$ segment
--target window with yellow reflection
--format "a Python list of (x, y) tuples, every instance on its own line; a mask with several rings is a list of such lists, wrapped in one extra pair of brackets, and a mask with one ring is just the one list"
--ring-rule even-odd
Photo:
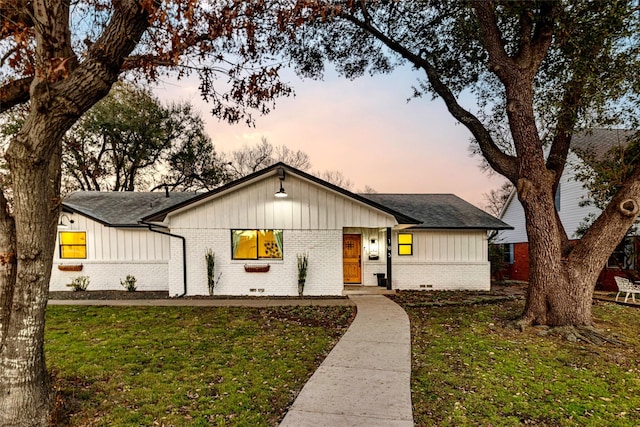
[(283, 249), (283, 245), (282, 230), (232, 230), (232, 259), (246, 260), (257, 259), (282, 259)]
[(398, 233), (398, 255), (413, 255), (413, 234), (407, 233)]
[(86, 259), (86, 232), (71, 231), (59, 232), (60, 252), (60, 259)]

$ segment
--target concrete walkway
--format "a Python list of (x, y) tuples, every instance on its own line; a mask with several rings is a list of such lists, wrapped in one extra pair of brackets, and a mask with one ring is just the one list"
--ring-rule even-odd
[(304, 387), (280, 425), (285, 427), (358, 426), (376, 427), (413, 426), (410, 385), (411, 357), (410, 330), (408, 317), (402, 308), (386, 297), (377, 295), (352, 295), (351, 299), (356, 303), (358, 311), (356, 318), (345, 334)]

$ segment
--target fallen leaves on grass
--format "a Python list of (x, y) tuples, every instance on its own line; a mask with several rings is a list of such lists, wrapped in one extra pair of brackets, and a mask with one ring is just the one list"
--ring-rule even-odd
[[(503, 326), (510, 320), (517, 317), (523, 310), (523, 300), (504, 300), (489, 304), (469, 304), (465, 303), (476, 298), (473, 294), (452, 296), (445, 293), (417, 292), (406, 296), (402, 291), (400, 302), (409, 315), (412, 334), (412, 395), (415, 425), (420, 426), (534, 425), (547, 426), (580, 426), (584, 425), (607, 426), (640, 426), (640, 368), (637, 364), (637, 356), (640, 352), (640, 314), (637, 309), (606, 303), (594, 304), (594, 316), (598, 329), (624, 340), (628, 345), (621, 347), (606, 343), (595, 345), (579, 341), (571, 342), (554, 335), (540, 336), (538, 328), (528, 328), (524, 332)], [(422, 297), (428, 302), (459, 299), (462, 304), (434, 305), (419, 305)]]
[(89, 307), (53, 306), (48, 308), (45, 338), (47, 360), (53, 373), (53, 384), (57, 392), (57, 410), (52, 421), (52, 426), (149, 425), (185, 426), (210, 425), (245, 425), (266, 426), (277, 425), (301, 388), (346, 328), (354, 314), (354, 307), (328, 307), (326, 311), (318, 307), (281, 308), (159, 307)]

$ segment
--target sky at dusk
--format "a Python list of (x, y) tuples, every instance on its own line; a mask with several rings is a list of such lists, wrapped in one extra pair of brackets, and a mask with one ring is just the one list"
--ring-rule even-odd
[(245, 145), (255, 145), (264, 137), (274, 146), (285, 145), (291, 149), (305, 151), (309, 156), (312, 164), (311, 173), (337, 169), (354, 183), (352, 191), (359, 191), (368, 186), (381, 193), (453, 193), (479, 207), (485, 204), (483, 194), (500, 186), (504, 179), (498, 176), (489, 176), (479, 168), (480, 158), (470, 156), (468, 149), (470, 133), (453, 119), (440, 99), (432, 101), (430, 95), (407, 102), (418, 76), (417, 72), (406, 67), (385, 75), (367, 76), (351, 81), (328, 71), (323, 81), (302, 80), (292, 75), (289, 81), (295, 90), (295, 96), (277, 99), (275, 110), (266, 116), (257, 116), (255, 126), (251, 128), (244, 123), (228, 125), (211, 116), (209, 107), (200, 98), (195, 80), (163, 82), (154, 92), (164, 101), (188, 101), (195, 105), (206, 121), (206, 129), (218, 152), (230, 152)]

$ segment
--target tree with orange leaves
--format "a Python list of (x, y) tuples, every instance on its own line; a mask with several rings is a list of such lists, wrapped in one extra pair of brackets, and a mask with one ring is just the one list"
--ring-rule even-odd
[[(255, 36), (263, 33), (261, 26), (269, 26), (264, 2), (217, 1), (213, 2), (154, 0), (0, 0), (0, 114), (18, 105), (28, 105), (28, 113), (22, 126), (9, 144), (6, 159), (12, 178), (13, 201), (10, 206), (2, 188), (0, 197), (0, 426), (47, 426), (53, 398), (46, 369), (43, 349), (44, 323), (57, 220), (60, 209), (61, 141), (66, 131), (92, 106), (105, 95), (123, 73), (152, 81), (165, 74), (176, 73), (180, 78), (194, 73), (200, 78), (202, 95), (213, 104), (213, 113), (228, 122), (251, 121), (251, 112), (268, 113), (275, 97), (288, 94), (290, 89), (279, 81), (278, 67), (269, 64), (269, 39)], [(226, 90), (220, 91), (215, 78), (226, 76), (222, 83)]]

